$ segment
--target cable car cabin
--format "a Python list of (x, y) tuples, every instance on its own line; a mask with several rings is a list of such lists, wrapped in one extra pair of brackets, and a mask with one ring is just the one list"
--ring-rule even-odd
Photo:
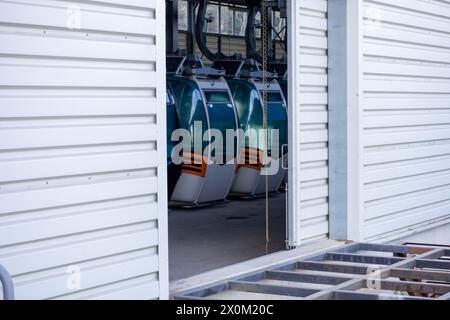
[[(289, 109), (288, 90), (288, 65), (286, 61), (274, 61), (270, 63), (268, 68), (270, 72), (277, 75), (277, 81), (280, 86), (286, 102), (286, 108)], [(282, 187), (285, 187), (288, 182), (288, 173), (286, 169), (286, 173), (282, 183)], [(288, 161), (287, 156), (284, 160), (285, 168), (288, 168)], [(286, 146), (285, 152), (288, 151)], [(284, 75), (281, 77), (278, 75)]]
[[(288, 125), (287, 104), (281, 88), (277, 80), (274, 80), (266, 85), (260, 81), (252, 80), (258, 90), (261, 97), (261, 101), (264, 101), (262, 92), (267, 91), (267, 122), (269, 133), (269, 141), (268, 150), (269, 162), (273, 168), (279, 169), (275, 172), (269, 169), (268, 178), (269, 185), (268, 192), (272, 193), (276, 192), (280, 189), (281, 185), (285, 179), (287, 171), (287, 162), (288, 158), (287, 154), (288, 136)], [(266, 192), (266, 181), (265, 177), (262, 177), (259, 182), (256, 193), (258, 195)], [(274, 130), (278, 130), (278, 138), (273, 136), (272, 134)], [(275, 139), (279, 140), (276, 142), (273, 140)]]
[(279, 134), (279, 145), (272, 144), (272, 136), (269, 134), (268, 154), (270, 163), (276, 167), (278, 166), (278, 170), (268, 175), (269, 188), (268, 189), (269, 193), (274, 193), (278, 191), (286, 175), (286, 166), (282, 165), (284, 160), (287, 165), (287, 149), (283, 148), (287, 145), (288, 140), (287, 117), (286, 101), (280, 86), (276, 80), (264, 85), (262, 81), (252, 80), (229, 79), (228, 81), (234, 100), (238, 115), (240, 127), (246, 134), (245, 139), (241, 139), (243, 145), (240, 146), (240, 153), (241, 157), (232, 189), (232, 193), (247, 197), (254, 197), (262, 195), (266, 192), (266, 180), (263, 174), (263, 169), (269, 169), (263, 166), (262, 160), (266, 149), (264, 139), (258, 133), (259, 130), (264, 128), (264, 121), (265, 113), (263, 103), (263, 92), (267, 89), (267, 100), (268, 104), (267, 117), (267, 121), (269, 133), (273, 130), (278, 130)]
[(286, 61), (274, 61), (270, 63), (269, 62), (268, 70), (272, 73), (277, 75), (277, 77), (276, 78), (280, 86), (286, 101), (287, 105), (287, 107), (289, 106), (288, 95), (288, 65)]
[[(289, 108), (288, 91), (288, 83), (287, 76), (286, 74), (283, 78), (277, 79), (285, 99), (286, 103), (286, 107), (287, 109)], [(282, 183), (282, 189), (288, 182), (288, 173), (286, 169), (286, 173)], [(284, 160), (285, 168), (288, 168), (288, 157), (286, 156)], [(288, 151), (287, 146), (286, 147), (284, 151), (286, 152)]]
[(284, 78), (283, 79), (279, 79), (277, 80), (280, 86), (286, 101), (286, 106), (289, 107), (288, 96), (288, 80)]
[[(174, 190), (170, 199), (173, 204), (179, 204), (185, 206), (197, 206), (226, 201), (232, 185), (236, 168), (237, 147), (227, 149), (226, 139), (228, 130), (236, 131), (238, 126), (238, 120), (231, 93), (226, 81), (222, 78), (216, 79), (210, 79), (193, 76), (189, 78), (178, 76), (168, 78), (174, 92), (179, 124), (179, 128), (184, 129), (190, 134), (191, 141), (182, 141), (183, 148), (177, 156), (183, 159), (181, 166), (181, 173), (175, 185)], [(216, 139), (214, 132), (221, 133), (223, 139)]]
[(167, 112), (167, 155), (168, 177), (168, 197), (171, 197), (176, 184), (179, 178), (181, 171), (180, 166), (176, 165), (173, 161), (172, 157), (172, 153), (177, 143), (174, 141), (172, 141), (172, 135), (178, 127), (179, 120), (176, 108), (174, 95), (172, 87), (168, 81), (167, 84), (166, 102)]

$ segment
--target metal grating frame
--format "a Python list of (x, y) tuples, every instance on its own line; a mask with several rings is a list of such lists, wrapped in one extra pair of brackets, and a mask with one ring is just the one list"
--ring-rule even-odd
[(230, 280), (180, 293), (174, 298), (182, 300), (211, 300), (234, 299), (245, 300), (262, 299), (335, 300), (450, 300), (450, 246), (445, 247), (423, 246), (399, 246), (352, 243), (335, 250), (319, 253), (288, 264), (281, 265), (271, 269), (249, 274)]

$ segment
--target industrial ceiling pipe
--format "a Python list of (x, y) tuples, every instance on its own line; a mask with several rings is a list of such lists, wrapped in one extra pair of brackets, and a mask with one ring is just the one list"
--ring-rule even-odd
[[(256, 39), (256, 16), (261, 10), (259, 1), (253, 1), (248, 3), (248, 11), (246, 31), (245, 41), (246, 43), (247, 58), (252, 58), (260, 62), (262, 61), (262, 50), (257, 50)], [(261, 26), (261, 30), (264, 28)]]
[(14, 289), (14, 285), (11, 277), (7, 270), (1, 265), (0, 266), (0, 281), (2, 285), (3, 289), (3, 299), (6, 300), (14, 300), (15, 298)]
[(205, 29), (206, 24), (207, 20), (206, 16), (209, 0), (200, 0), (199, 3), (198, 12), (196, 21), (195, 32), (195, 37), (197, 41), (198, 47), (199, 49), (206, 58), (211, 61), (228, 60), (236, 60), (241, 58), (239, 54), (234, 54), (230, 56), (225, 55), (219, 50), (218, 52), (214, 53), (208, 48), (207, 43), (207, 37)]

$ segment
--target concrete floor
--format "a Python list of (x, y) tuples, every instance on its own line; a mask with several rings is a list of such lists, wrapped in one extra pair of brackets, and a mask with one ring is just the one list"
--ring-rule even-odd
[[(171, 281), (182, 279), (227, 266), (263, 256), (266, 254), (265, 228), (265, 199), (258, 199), (254, 200), (234, 200), (227, 204), (208, 208), (192, 209), (187, 210), (179, 209), (170, 209), (169, 214), (169, 253), (170, 277)], [(270, 253), (281, 251), (285, 249), (285, 228), (286, 224), (285, 209), (285, 194), (279, 194), (270, 198), (270, 226), (271, 242), (269, 248)]]

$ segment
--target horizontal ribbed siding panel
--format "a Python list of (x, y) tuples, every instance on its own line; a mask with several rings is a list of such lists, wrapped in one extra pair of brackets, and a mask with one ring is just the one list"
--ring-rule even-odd
[(300, 112), (299, 118), (301, 130), (300, 145), (296, 146), (300, 151), (300, 187), (298, 191), (300, 195), (301, 229), (300, 228), (302, 242), (307, 242), (328, 237), (329, 229), (329, 220), (328, 197), (329, 193), (328, 180), (329, 175), (328, 160), (328, 78), (327, 70), (328, 64), (327, 52), (328, 48), (327, 30), (328, 26), (327, 16), (328, 4), (326, 0), (300, 0), (296, 5), (300, 7), (299, 25), (297, 47), (299, 51), (300, 72), (298, 76), (299, 86), (298, 90), (300, 104), (288, 108), (297, 108)]
[[(90, 293), (100, 287), (103, 296), (105, 292), (110, 291), (110, 285), (103, 285), (108, 282), (108, 274), (114, 274), (116, 282), (122, 282), (122, 285), (132, 285), (136, 277), (142, 277), (143, 274), (154, 273), (158, 272), (158, 261), (156, 253), (147, 249), (134, 252), (86, 262), (80, 264), (81, 269), (84, 270), (82, 279), (85, 290), (67, 295), (67, 277), (65, 268), (58, 268), (48, 271), (44, 271), (28, 276), (24, 276), (16, 281), (16, 293), (26, 299), (43, 299), (50, 295), (55, 296), (59, 299), (86, 298), (91, 298), (99, 299), (101, 295)], [(119, 298), (119, 294), (117, 289), (113, 290), (114, 298)], [(148, 284), (153, 286), (155, 279), (151, 279)], [(133, 295), (128, 295), (123, 299), (130, 299)], [(149, 296), (149, 298), (156, 298), (157, 296)]]
[[(0, 1), (0, 174), (0, 262), (12, 273), (18, 299), (155, 299), (160, 297), (160, 232), (158, 220), (164, 195), (159, 194), (162, 182), (159, 153), (166, 153), (158, 141), (158, 121), (161, 111), (156, 106), (164, 100), (165, 85), (155, 71), (163, 66), (164, 58), (158, 57), (156, 11), (160, 6), (154, 1), (84, 1), (24, 0), (19, 2)], [(81, 16), (80, 29), (72, 30), (67, 28), (69, 8), (79, 8)], [(81, 288), (69, 287), (72, 266), (81, 269)]]
[(391, 1), (379, 0), (375, 1), (364, 1), (363, 40), (362, 47), (364, 58), (363, 62), (362, 97), (364, 140), (364, 203), (365, 207), (363, 237), (365, 241), (384, 242), (407, 236), (416, 231), (421, 231), (450, 221), (450, 19), (450, 3), (442, 1), (400, 0)]

